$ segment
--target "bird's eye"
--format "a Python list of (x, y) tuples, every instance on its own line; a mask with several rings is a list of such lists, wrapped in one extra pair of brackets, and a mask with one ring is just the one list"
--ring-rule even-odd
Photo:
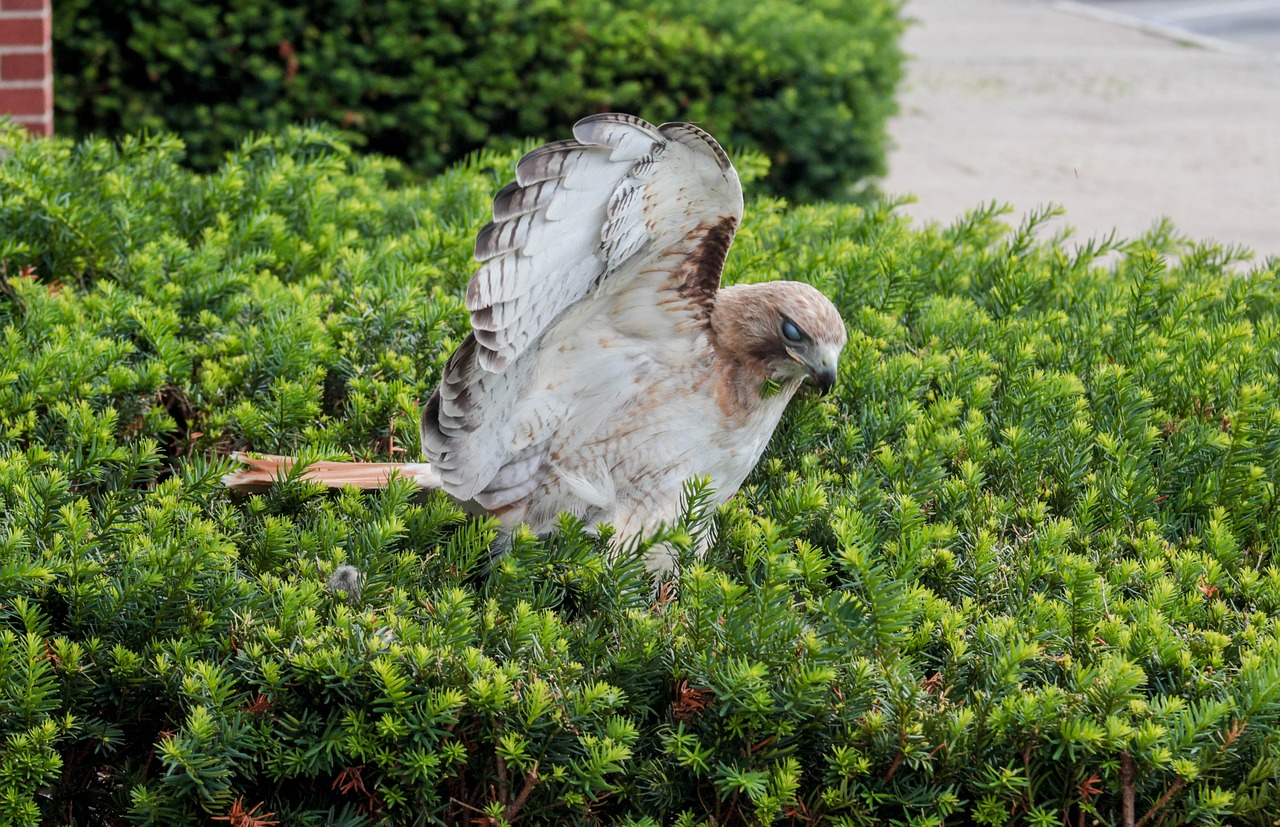
[(782, 335), (788, 340), (794, 342), (800, 342), (804, 335), (795, 323), (788, 319), (784, 319), (781, 328)]

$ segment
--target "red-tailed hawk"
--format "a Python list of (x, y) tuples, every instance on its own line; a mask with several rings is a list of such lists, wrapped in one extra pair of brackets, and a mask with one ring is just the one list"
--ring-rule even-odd
[[(742, 188), (729, 158), (713, 138), (690, 123), (655, 126), (627, 114), (601, 114), (576, 123), (573, 140), (550, 143), (525, 155), (517, 165), (516, 180), (496, 193), (492, 221), (478, 233), (475, 255), (482, 264), (469, 283), (466, 300), (474, 330), (448, 360), (438, 388), (422, 411), (421, 434), (426, 463), (315, 463), (304, 475), (335, 486), (381, 487), (393, 472), (443, 490), (472, 511), (495, 515), (507, 532), (524, 523), (535, 533), (548, 533), (563, 511), (591, 523), (608, 522), (623, 541), (679, 517), (683, 484), (692, 477), (708, 477), (722, 502), (734, 494), (757, 462), (790, 399), (807, 376), (824, 392), (832, 387), (847, 333), (834, 305), (808, 284), (786, 281), (719, 288), (724, 261), (743, 212)], [(240, 458), (251, 467), (226, 479), (233, 489), (260, 490), (290, 465), (288, 457)], [(650, 567), (667, 568), (671, 562), (658, 552)]]

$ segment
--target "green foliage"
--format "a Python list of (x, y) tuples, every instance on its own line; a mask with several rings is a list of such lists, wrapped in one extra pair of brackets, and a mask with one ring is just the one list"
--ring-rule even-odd
[[(422, 186), (407, 185), (396, 162), (354, 155), (325, 132), (298, 130), (250, 141), (207, 176), (184, 169), (173, 138), (73, 144), (0, 136), (11, 157), (0, 167), (0, 378), (0, 823), (198, 825), (256, 815), (286, 824), (579, 823), (1079, 824), (1123, 824), (1126, 800), (1142, 823), (1271, 824), (1280, 790), (1280, 511), (1280, 277), (1275, 259), (1247, 269), (1237, 250), (1179, 242), (1165, 226), (1134, 243), (1039, 241), (1042, 216), (1010, 230), (991, 206), (946, 227), (912, 228), (887, 205), (790, 207), (757, 197), (730, 260), (729, 281), (803, 277), (833, 296), (851, 328), (835, 394), (797, 399), (749, 485), (713, 515), (717, 537), (701, 562), (690, 552), (708, 532), (706, 488), (690, 483), (686, 519), (662, 535), (683, 560), (677, 582), (656, 589), (642, 571), (643, 547), (608, 556), (604, 540), (570, 520), (550, 539), (516, 536), (509, 554), (489, 565), (494, 526), (401, 484), (377, 493), (326, 493), (297, 478), (243, 501), (221, 488), (229, 447), (382, 459), (417, 454), (416, 408), (467, 325), (459, 294), (470, 272), (471, 238), (515, 156), (483, 154)], [(330, 589), (328, 579), (344, 564), (366, 573), (358, 589)]]
[(437, 172), (481, 147), (563, 137), (578, 118), (603, 110), (633, 112), (654, 121), (693, 120), (727, 141), (763, 151), (772, 160), (772, 191), (793, 198), (848, 197), (867, 176), (883, 173), (885, 129), (902, 69), (900, 0), (754, 0), (540, 0), (518, 3), (507, 0), (392, 0), (376, 3), (310, 0), (192, 3), (187, 0), (66, 0), (55, 17), (58, 131), (78, 136), (172, 130), (187, 136), (192, 164), (210, 170), (252, 131), (277, 130), (297, 121), (316, 120), (332, 124), (369, 150), (401, 158), (420, 171)]

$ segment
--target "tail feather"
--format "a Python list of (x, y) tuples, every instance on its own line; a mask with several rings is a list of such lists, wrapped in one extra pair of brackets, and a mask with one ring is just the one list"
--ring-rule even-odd
[[(367, 490), (385, 488), (391, 479), (396, 476), (409, 478), (422, 488), (439, 488), (441, 483), (439, 475), (426, 463), (383, 463), (318, 461), (310, 464), (301, 475), (302, 479), (317, 481), (331, 488), (351, 486)], [(226, 475), (222, 479), (224, 485), (233, 490), (255, 494), (267, 490), (278, 480), (288, 475), (296, 459), (288, 456), (264, 455), (254, 459), (236, 451), (231, 457), (249, 467)]]

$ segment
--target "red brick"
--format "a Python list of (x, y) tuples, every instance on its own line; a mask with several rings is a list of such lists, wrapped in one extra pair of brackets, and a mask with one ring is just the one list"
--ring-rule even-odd
[(53, 124), (51, 118), (46, 117), (35, 120), (18, 119), (17, 122), (26, 128), (28, 132), (34, 135), (45, 136), (49, 136), (53, 134)]
[(51, 109), (52, 96), (47, 86), (37, 88), (0, 88), (0, 113), (9, 113), (15, 115), (43, 115)]
[(6, 18), (0, 19), (0, 46), (42, 46), (48, 41), (50, 34), (50, 17), (46, 14), (41, 16), (28, 18)]
[(39, 11), (48, 8), (50, 0), (0, 0), (0, 11), (19, 11), (32, 10)]
[(26, 54), (8, 54), (0, 55), (0, 81), (31, 80), (42, 80), (51, 75), (51, 60), (49, 52)]

